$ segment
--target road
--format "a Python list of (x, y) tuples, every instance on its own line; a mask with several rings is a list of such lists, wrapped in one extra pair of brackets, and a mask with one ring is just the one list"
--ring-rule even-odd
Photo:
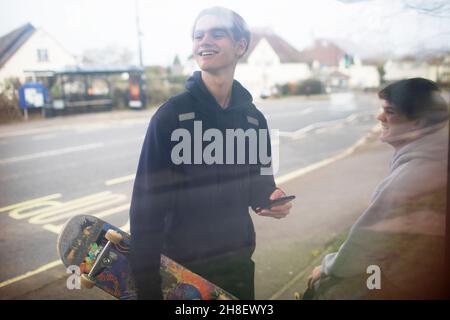
[[(9, 286), (30, 276), (29, 272), (34, 270), (37, 274), (58, 260), (55, 247), (58, 232), (68, 217), (77, 214), (94, 214), (124, 229), (128, 229), (128, 213), (135, 171), (144, 135), (153, 110), (140, 112), (80, 116), (63, 119), (38, 121), (29, 125), (9, 125), (0, 127), (0, 229), (0, 257), (2, 264), (0, 271), (0, 298), (7, 296)], [(279, 165), (278, 178), (297, 170), (334, 156), (355, 143), (375, 125), (376, 102), (371, 95), (336, 94), (324, 99), (292, 98), (262, 101), (257, 105), (267, 117), (270, 129), (279, 129), (280, 140), (273, 143), (273, 153), (279, 153)]]

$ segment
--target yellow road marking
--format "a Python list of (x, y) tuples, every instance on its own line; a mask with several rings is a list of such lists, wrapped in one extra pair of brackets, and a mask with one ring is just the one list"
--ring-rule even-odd
[(11, 205), (1, 208), (0, 209), (0, 213), (3, 212), (9, 211), (15, 209), (19, 207), (25, 206), (39, 202), (56, 199), (61, 197), (62, 195), (58, 193), (56, 194), (55, 194), (43, 197), (25, 201), (21, 202)]
[(23, 219), (31, 217), (36, 215), (45, 213), (46, 214), (50, 212), (51, 214), (57, 213), (82, 206), (85, 206), (97, 202), (101, 199), (109, 197), (111, 193), (110, 191), (105, 191), (107, 192), (102, 192), (70, 201), (63, 203), (56, 204), (55, 206), (49, 208), (45, 208), (30, 212), (24, 213), (20, 213), (25, 209), (29, 209), (40, 203), (35, 202), (26, 206), (16, 208), (9, 213), (10, 217), (17, 219)]
[[(129, 210), (130, 205), (129, 203), (127, 204), (110, 209), (99, 212), (100, 213), (93, 214), (93, 216), (100, 218), (114, 214), (125, 210)], [(62, 224), (57, 225), (49, 224), (45, 224), (43, 227), (44, 229), (54, 233), (58, 234), (62, 231), (61, 230), (64, 225), (64, 223)], [(129, 227), (128, 225), (128, 229), (122, 227), (119, 229), (121, 229), (128, 232), (129, 231)], [(127, 227), (127, 224), (123, 225)], [(119, 200), (122, 201), (122, 199)]]
[(105, 184), (107, 186), (109, 186), (126, 182), (131, 181), (133, 181), (135, 177), (135, 174), (130, 174), (132, 175), (129, 175), (113, 179), (106, 181)]
[[(83, 207), (67, 212), (67, 209), (64, 210), (54, 217), (51, 217), (56, 213), (52, 212), (32, 217), (29, 221), (29, 223), (34, 224), (42, 224), (49, 223), (66, 218), (80, 214), (85, 214), (95, 209), (99, 209), (105, 207), (121, 202), (127, 197), (123, 195), (113, 195), (99, 199), (96, 199), (96, 201), (90, 204), (87, 208), (85, 203)], [(100, 202), (96, 204), (96, 202)]]
[(268, 299), (269, 300), (276, 300), (286, 291), (291, 287), (309, 271), (307, 268), (299, 273), (285, 285)]
[(62, 261), (61, 260), (57, 260), (42, 266), (32, 271), (30, 271), (24, 274), (0, 283), (0, 288), (10, 285), (16, 282), (21, 281), (25, 279), (46, 271), (57, 266), (62, 265)]
[(124, 205), (110, 209), (94, 214), (93, 216), (100, 218), (114, 214), (125, 210), (129, 210), (130, 206), (130, 203)]

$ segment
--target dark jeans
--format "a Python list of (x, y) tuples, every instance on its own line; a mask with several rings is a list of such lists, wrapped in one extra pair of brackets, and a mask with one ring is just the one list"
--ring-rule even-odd
[(200, 275), (212, 283), (218, 286), (233, 295), (237, 298), (243, 300), (254, 300), (255, 296), (254, 289), (254, 272), (255, 266), (251, 256), (245, 253), (234, 253), (206, 259), (201, 261), (191, 262), (184, 264), (187, 268)]

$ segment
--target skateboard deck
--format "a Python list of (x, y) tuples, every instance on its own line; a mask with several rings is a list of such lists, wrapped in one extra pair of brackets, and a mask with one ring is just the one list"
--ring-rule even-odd
[[(66, 267), (75, 266), (79, 268), (81, 275), (81, 285), (88, 287), (96, 286), (106, 292), (119, 299), (136, 299), (136, 293), (129, 260), (130, 242), (130, 235), (116, 227), (96, 217), (87, 215), (78, 215), (73, 217), (65, 224), (57, 240), (57, 249), (60, 257)], [(235, 300), (236, 298), (224, 290), (165, 256), (161, 254), (161, 266), (162, 290), (164, 299), (169, 300)]]

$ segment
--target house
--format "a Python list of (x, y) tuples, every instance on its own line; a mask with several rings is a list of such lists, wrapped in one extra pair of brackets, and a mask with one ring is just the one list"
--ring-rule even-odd
[(342, 49), (331, 41), (326, 39), (318, 39), (314, 41), (313, 45), (301, 51), (301, 55), (303, 60), (307, 62), (313, 70), (328, 70), (331, 72), (337, 70), (339, 66), (342, 66), (346, 63), (350, 63), (353, 58)]
[(389, 82), (410, 78), (416, 77), (420, 77), (429, 79), (433, 81), (437, 81), (435, 71), (431, 68), (429, 63), (425, 59), (421, 59), (411, 56), (405, 56), (398, 59), (391, 59), (387, 61), (384, 66), (385, 74), (384, 79)]
[(334, 90), (347, 89), (349, 86), (350, 77), (346, 74), (338, 70), (335, 70), (328, 74), (326, 78), (321, 80), (326, 86), (328, 88)]
[(306, 61), (311, 68), (314, 77), (321, 80), (326, 85), (329, 90), (336, 90), (352, 88), (362, 89), (373, 88), (378, 88), (380, 84), (380, 77), (377, 66), (373, 64), (365, 64), (362, 60), (343, 49), (337, 45), (332, 41), (325, 39), (319, 39), (314, 41), (313, 45), (301, 51), (302, 59)]
[[(235, 78), (243, 84), (252, 94), (255, 98), (263, 96), (267, 96), (274, 92), (276, 85), (281, 85), (291, 82), (295, 82), (309, 78), (311, 74), (309, 66), (303, 59), (299, 51), (285, 40), (271, 31), (267, 30), (253, 30), (249, 47), (246, 53), (240, 60), (236, 68)], [(199, 70), (191, 56), (186, 63), (184, 69), (184, 74), (190, 74), (195, 70)]]
[(358, 89), (376, 89), (380, 87), (381, 83), (381, 77), (379, 69), (377, 63), (373, 63), (359, 59), (358, 57), (354, 57), (353, 64), (348, 67), (349, 83), (349, 88)]
[(430, 58), (427, 61), (430, 66), (431, 71), (430, 72), (430, 73), (435, 75), (436, 79), (436, 81), (442, 84), (449, 85), (450, 85), (450, 52), (445, 52)]
[(45, 31), (39, 28), (37, 29), (29, 23), (28, 23), (0, 37), (0, 83), (9, 78), (18, 78), (22, 83), (28, 80), (35, 80), (33, 71), (52, 70), (62, 69), (68, 67), (72, 67), (76, 65), (76, 59), (51, 36)]
[(268, 30), (253, 31), (249, 48), (246, 54), (242, 58), (236, 68), (236, 78), (255, 96), (268, 96), (272, 94), (277, 85), (282, 85), (291, 82), (296, 82), (310, 78), (311, 74), (310, 68), (303, 58), (298, 50), (278, 35)]

